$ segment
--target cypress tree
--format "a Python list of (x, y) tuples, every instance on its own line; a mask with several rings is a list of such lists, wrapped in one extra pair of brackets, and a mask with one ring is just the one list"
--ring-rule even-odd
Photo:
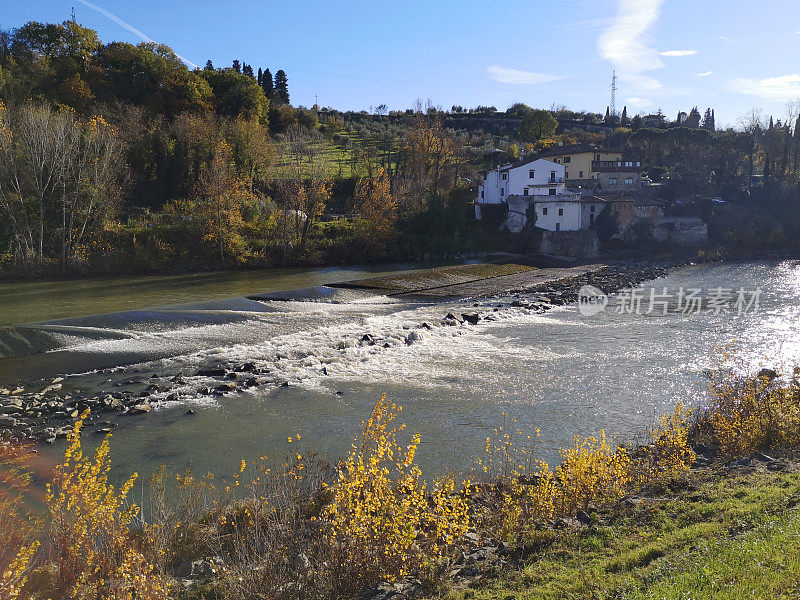
[(285, 72), (281, 69), (276, 72), (274, 83), (275, 95), (282, 103), (289, 104), (288, 79)]
[(262, 78), (261, 85), (267, 98), (272, 99), (274, 91), (273, 77), (268, 67), (263, 73)]
[(624, 125), (623, 126), (628, 124), (627, 107), (625, 106), (624, 105), (621, 117), (621, 125)]
[(213, 65), (212, 60), (208, 59), (205, 66), (205, 70), (209, 71), (213, 71), (214, 69)]
[(263, 72), (261, 67), (259, 67), (257, 73), (257, 82), (260, 87), (262, 83)]
[(232, 67), (237, 73), (241, 73), (241, 67), (240, 62), (238, 59), (234, 59), (232, 63)]
[(252, 78), (256, 78), (255, 77), (252, 66), (244, 62), (242, 70), (243, 74), (248, 76)]

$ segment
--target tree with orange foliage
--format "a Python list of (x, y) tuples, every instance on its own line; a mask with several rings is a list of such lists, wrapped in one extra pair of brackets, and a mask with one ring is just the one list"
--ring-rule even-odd
[(373, 259), (385, 259), (387, 248), (394, 240), (397, 234), (395, 227), (397, 208), (397, 204), (391, 193), (389, 179), (382, 167), (374, 171), (370, 166), (367, 176), (359, 180), (356, 186), (353, 199), (353, 208), (358, 215), (355, 222), (355, 229), (357, 238), (363, 247), (365, 257)]

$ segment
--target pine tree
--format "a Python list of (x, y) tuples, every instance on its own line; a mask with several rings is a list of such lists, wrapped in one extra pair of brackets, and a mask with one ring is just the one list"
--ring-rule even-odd
[(260, 87), (262, 84), (263, 72), (261, 67), (259, 67), (257, 73), (257, 82)]
[(281, 69), (276, 72), (274, 84), (276, 98), (281, 102), (285, 104), (289, 104), (288, 79), (284, 71)]
[(208, 59), (206, 63), (205, 68), (206, 71), (213, 71), (214, 69), (213, 65), (212, 60)]
[(272, 99), (274, 92), (273, 77), (268, 67), (264, 72), (262, 76), (261, 86), (265, 94), (268, 99)]
[(244, 62), (242, 70), (243, 74), (248, 76), (252, 78), (256, 78), (255, 77), (252, 66)]
[(240, 62), (238, 59), (234, 59), (232, 63), (232, 67), (237, 73), (241, 73), (241, 69)]

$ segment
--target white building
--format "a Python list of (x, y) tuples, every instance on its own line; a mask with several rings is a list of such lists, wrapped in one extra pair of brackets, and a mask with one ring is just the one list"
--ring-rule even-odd
[(573, 231), (588, 228), (595, 221), (592, 215), (599, 214), (603, 207), (602, 202), (590, 203), (583, 201), (580, 194), (567, 191), (565, 184), (565, 166), (545, 159), (538, 159), (523, 164), (499, 166), (488, 173), (479, 189), (475, 205), (477, 220), (481, 219), (484, 206), (505, 204), (508, 208), (506, 225), (511, 232), (518, 233), (526, 226), (535, 214), (535, 227), (553, 231)]

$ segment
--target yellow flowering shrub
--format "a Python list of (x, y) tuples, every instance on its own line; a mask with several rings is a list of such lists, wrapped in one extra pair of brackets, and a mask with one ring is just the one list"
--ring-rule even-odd
[(108, 435), (91, 456), (84, 456), (81, 446), (80, 435), (83, 420), (78, 420), (68, 438), (68, 446), (63, 463), (56, 467), (52, 483), (47, 486), (46, 500), (49, 509), (56, 567), (58, 592), (63, 596), (76, 599), (109, 600), (154, 600), (167, 598), (167, 584), (135, 544), (130, 529), (132, 521), (139, 512), (135, 504), (126, 505), (126, 499), (136, 478), (136, 473), (117, 490), (107, 481), (110, 468)]
[(501, 536), (505, 539), (516, 542), (537, 524), (552, 520), (555, 515), (556, 504), (558, 489), (556, 478), (548, 463), (544, 461), (538, 461), (538, 467), (529, 474), (519, 473), (502, 483), (502, 489), (499, 524)]
[(415, 434), (407, 447), (401, 448), (396, 435), (405, 427), (394, 423), (400, 408), (383, 396), (375, 407), (347, 458), (338, 467), (338, 479), (333, 486), (333, 500), (326, 510), (328, 540), (338, 551), (333, 552), (335, 579), (340, 578), (339, 587), (346, 586), (348, 578), (355, 578), (361, 583), (391, 580), (405, 575), (413, 569), (428, 567), (443, 557), (469, 527), (468, 506), (465, 495), (457, 493), (453, 479), (440, 480), (430, 493), (426, 493), (426, 485), (414, 460), (421, 439)]
[(723, 454), (730, 456), (748, 455), (760, 450), (769, 450), (784, 447), (796, 447), (800, 441), (800, 388), (795, 384), (783, 384), (769, 377), (753, 377), (744, 379), (731, 375), (712, 381), (711, 388), (713, 399), (706, 419), (718, 443)]
[(601, 431), (601, 438), (575, 436), (572, 447), (560, 450), (562, 463), (556, 470), (556, 477), (560, 486), (557, 502), (557, 511), (561, 514), (567, 514), (579, 508), (585, 508), (591, 503), (607, 503), (615, 500), (624, 494), (631, 482), (631, 460), (623, 446), (612, 449), (606, 438), (605, 431)]
[(688, 438), (690, 426), (688, 420), (693, 411), (685, 407), (683, 403), (678, 403), (672, 413), (665, 413), (660, 416), (658, 426), (650, 431), (653, 440), (651, 462), (646, 477), (654, 477), (658, 475), (667, 476), (677, 475), (688, 471), (696, 456), (689, 443)]

